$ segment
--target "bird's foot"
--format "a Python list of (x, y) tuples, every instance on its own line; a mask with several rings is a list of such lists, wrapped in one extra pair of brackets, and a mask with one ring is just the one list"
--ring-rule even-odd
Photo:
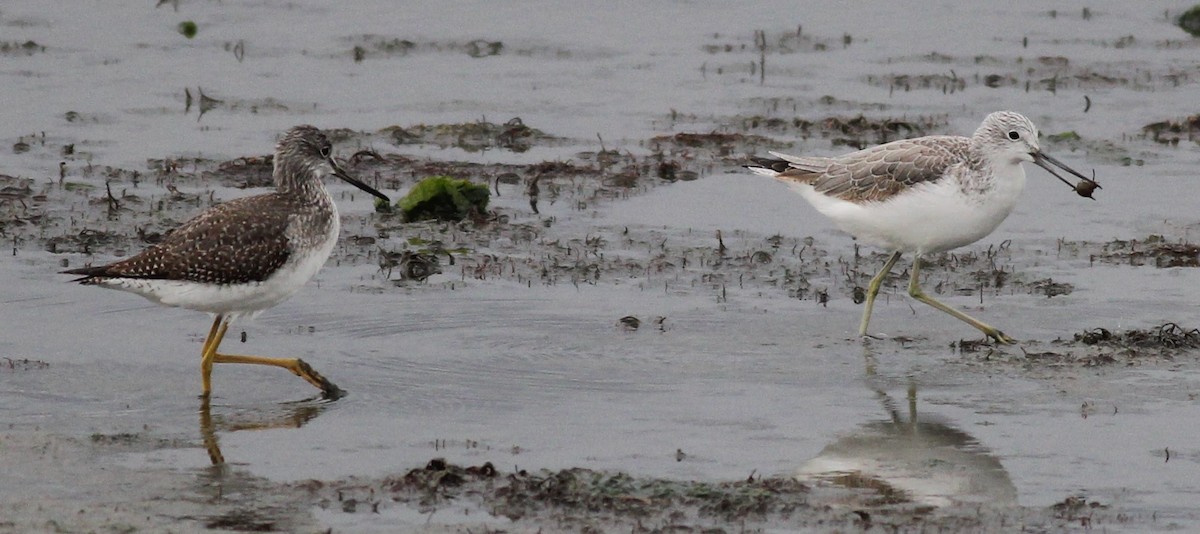
[(884, 334), (870, 334), (863, 332), (859, 334), (859, 338), (865, 343), (869, 343), (872, 341), (883, 341), (889, 338)]
[(302, 360), (296, 359), (296, 374), (321, 390), (323, 399), (333, 401), (345, 396), (346, 392), (316, 371), (308, 364)]
[(997, 344), (1008, 345), (1016, 344), (1017, 340), (1008, 336), (999, 330), (993, 329), (990, 331), (986, 331), (985, 334)]

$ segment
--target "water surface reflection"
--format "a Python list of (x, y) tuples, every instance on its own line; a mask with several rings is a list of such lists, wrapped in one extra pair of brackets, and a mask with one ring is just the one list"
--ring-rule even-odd
[(905, 401), (899, 402), (882, 387), (875, 371), (874, 355), (867, 352), (865, 384), (882, 405), (887, 417), (866, 422), (853, 431), (828, 445), (798, 470), (797, 478), (854, 489), (870, 490), (868, 496), (856, 491), (852, 499), (864, 499), (871, 505), (908, 503), (936, 507), (974, 503), (998, 505), (1016, 505), (1017, 493), (1008, 473), (998, 459), (974, 437), (946, 419), (918, 410), (918, 382), (914, 377), (909, 379)]
[(226, 412), (213, 415), (210, 399), (202, 398), (199, 412), (201, 437), (213, 466), (222, 465), (226, 461), (219, 445), (218, 432), (230, 432), (290, 428), (300, 428), (321, 414), (330, 401), (323, 401), (320, 397), (302, 401), (280, 404), (269, 407), (248, 407), (240, 410), (230, 407), (220, 407)]

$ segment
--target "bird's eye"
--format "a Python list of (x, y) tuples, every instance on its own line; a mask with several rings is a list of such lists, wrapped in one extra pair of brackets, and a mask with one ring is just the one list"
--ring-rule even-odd
[(326, 158), (330, 157), (331, 153), (331, 145), (327, 143), (320, 146), (320, 152), (321, 156)]
[(1009, 131), (1007, 135), (1010, 140), (1019, 140), (1021, 136), (1020, 136), (1019, 132), (1018, 132), (1014, 130), (1013, 131)]

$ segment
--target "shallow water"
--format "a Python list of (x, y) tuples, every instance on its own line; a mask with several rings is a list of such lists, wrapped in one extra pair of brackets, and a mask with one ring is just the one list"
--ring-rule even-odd
[[(204, 436), (195, 359), (209, 319), (193, 311), (160, 309), (133, 296), (70, 285), (58, 272), (63, 256), (76, 265), (91, 258), (48, 253), (31, 240), (0, 264), (0, 357), (48, 362), (46, 368), (0, 368), (0, 405), (6, 415), (0, 496), (16, 527), (87, 521), (34, 508), (43, 499), (75, 508), (149, 507), (158, 527), (201, 528), (185, 518), (214, 513), (189, 496), (236, 480), (213, 475), (203, 441), (214, 437), (233, 474), (272, 483), (402, 473), (439, 456), (464, 465), (491, 461), (502, 469), (585, 467), (676, 479), (740, 480), (752, 473), (787, 474), (832, 458), (901, 472), (895, 451), (952, 449), (917, 461), (950, 464), (965, 481), (1012, 492), (1021, 507), (1045, 507), (1080, 493), (1129, 518), (1105, 527), (1124, 531), (1198, 527), (1199, 455), (1194, 432), (1200, 376), (1193, 354), (1130, 366), (1042, 366), (1022, 360), (1019, 346), (994, 359), (955, 352), (948, 344), (975, 333), (896, 291), (879, 300), (871, 328), (894, 337), (864, 345), (852, 335), (862, 308), (833, 291), (827, 307), (762, 284), (714, 286), (650, 277), (608, 277), (596, 284), (528, 286), (506, 279), (474, 280), (453, 269), (422, 284), (396, 287), (370, 261), (331, 262), (306, 289), (250, 324), (244, 346), (231, 334), (226, 351), (300, 356), (351, 393), (333, 404), (315, 401), (304, 383), (272, 369), (216, 368), (212, 434)], [(3, 41), (34, 41), (46, 51), (0, 55), (0, 76), (9, 105), (0, 128), (5, 143), (31, 142), (31, 151), (6, 156), (0, 174), (57, 181), (60, 145), (74, 143), (67, 180), (103, 184), (87, 164), (145, 170), (147, 159), (169, 157), (230, 158), (268, 154), (277, 133), (296, 123), (370, 131), (397, 124), (523, 121), (567, 141), (521, 153), (381, 145), (376, 150), (434, 159), (530, 163), (606, 148), (645, 154), (652, 135), (732, 129), (745, 116), (943, 117), (943, 133), (969, 134), (988, 111), (1009, 108), (1024, 112), (1046, 133), (1076, 131), (1084, 144), (1046, 144), (1047, 151), (1101, 182), (1096, 202), (1080, 198), (1032, 165), (1023, 201), (999, 230), (969, 250), (1013, 242), (1004, 260), (1028, 279), (1052, 278), (1075, 286), (1070, 294), (1052, 298), (1019, 292), (942, 297), (1021, 339), (1032, 353), (1088, 328), (1147, 328), (1169, 321), (1195, 326), (1198, 270), (1104, 265), (1060, 249), (1058, 241), (1138, 240), (1154, 232), (1185, 240), (1195, 224), (1191, 191), (1200, 147), (1186, 140), (1173, 147), (1138, 138), (1142, 125), (1193, 114), (1199, 42), (1168, 23), (1173, 3), (1091, 2), (1086, 20), (1078, 6), (1001, 8), (985, 2), (913, 9), (876, 1), (850, 11), (774, 2), (754, 8), (718, 2), (624, 3), (604, 9), (571, 9), (549, 2), (427, 4), (359, 3), (339, 10), (317, 2), (230, 4), (193, 1), (153, 8), (144, 2), (43, 4), (17, 1), (0, 8)], [(612, 255), (636, 257), (644, 251), (620, 240), (626, 228), (683, 246), (712, 246), (717, 229), (733, 250), (753, 249), (769, 236), (810, 237), (836, 257), (852, 255), (852, 242), (782, 186), (718, 165), (700, 178), (576, 210), (567, 201), (542, 206), (557, 239), (605, 236)], [(425, 521), (400, 510), (374, 517), (322, 510), (297, 524), (363, 531)], [(962, 89), (888, 87), (882, 76), (952, 75), (967, 82)], [(955, 438), (951, 444), (913, 446), (892, 415), (911, 420), (909, 390), (923, 431)], [(788, 153), (834, 154), (848, 150), (820, 137), (755, 131), (797, 144)], [(750, 69), (755, 29), (791, 51), (768, 53), (765, 84)], [(972, 491), (939, 487), (937, 474), (922, 473), (934, 501), (971, 502)], [(522, 197), (494, 198), (494, 207), (525, 223), (539, 220)], [(462, 48), (476, 38), (505, 43), (498, 56), (471, 58)], [(200, 88), (224, 102), (201, 116), (183, 100)], [(371, 206), (361, 198), (339, 202), (343, 215), (362, 218)], [(375, 46), (392, 39), (411, 39), (417, 47), (403, 55)], [(1014, 85), (988, 88), (976, 80), (993, 73), (1013, 77)], [(181, 20), (197, 21), (199, 33), (189, 41), (174, 29)], [(636, 332), (617, 327), (627, 314), (644, 321)], [(114, 512), (89, 526), (135, 520)], [(362, 63), (352, 60), (356, 44), (367, 50)], [(241, 41), (243, 61), (226, 48)], [(218, 188), (219, 199), (247, 194)]]

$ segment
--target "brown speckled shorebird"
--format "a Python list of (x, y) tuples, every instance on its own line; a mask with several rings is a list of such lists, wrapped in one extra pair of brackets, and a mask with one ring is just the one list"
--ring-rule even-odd
[(211, 393), (211, 371), (214, 363), (236, 363), (277, 366), (288, 370), (321, 389), (326, 398), (340, 397), (343, 391), (300, 359), (223, 354), (217, 351), (231, 321), (243, 315), (252, 316), (287, 299), (316, 274), (330, 256), (341, 229), (336, 205), (320, 180), (330, 174), (388, 202), (387, 196), (345, 173), (331, 157), (331, 143), (317, 128), (305, 125), (290, 129), (276, 147), (273, 174), (276, 192), (232, 200), (209, 209), (171, 232), (163, 241), (130, 258), (105, 265), (68, 270), (63, 273), (79, 275), (78, 283), (132, 292), (163, 305), (208, 312), (215, 317), (202, 349), (202, 396), (207, 399)]
[(1070, 182), (1055, 172), (1053, 165), (1083, 180), (1073, 187), (1079, 195), (1089, 197), (1098, 184), (1041, 151), (1036, 128), (1029, 119), (1010, 110), (990, 113), (971, 137), (939, 135), (896, 141), (835, 157), (799, 157), (771, 152), (779, 159), (754, 158), (749, 170), (783, 181), (850, 235), (893, 252), (869, 284), (859, 334), (865, 337), (876, 296), (885, 277), (905, 251), (915, 254), (908, 289), (910, 296), (975, 327), (998, 343), (1015, 342), (999, 330), (925, 294), (918, 285), (923, 256), (950, 250), (975, 242), (990, 234), (1012, 211), (1026, 181), (1022, 162), (1033, 162), (1070, 186)]

